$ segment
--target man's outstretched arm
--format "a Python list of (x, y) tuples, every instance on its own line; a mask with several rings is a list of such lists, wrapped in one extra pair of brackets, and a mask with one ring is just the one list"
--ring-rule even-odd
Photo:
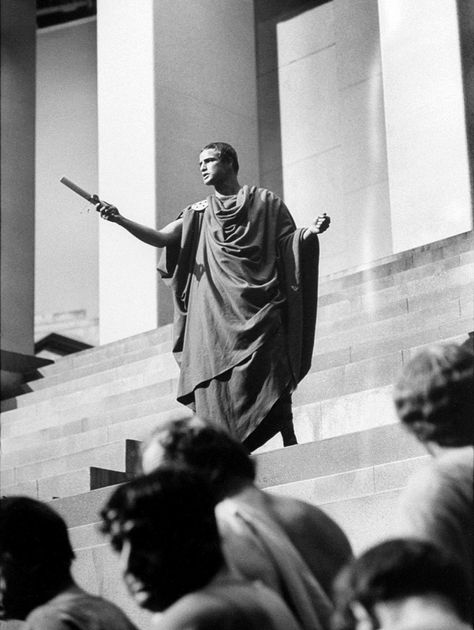
[(179, 244), (181, 238), (182, 228), (182, 219), (178, 219), (168, 224), (163, 228), (158, 230), (146, 226), (133, 221), (121, 215), (116, 207), (105, 203), (98, 203), (95, 208), (100, 212), (102, 219), (116, 223), (125, 229), (138, 239), (147, 244), (160, 248), (175, 244)]

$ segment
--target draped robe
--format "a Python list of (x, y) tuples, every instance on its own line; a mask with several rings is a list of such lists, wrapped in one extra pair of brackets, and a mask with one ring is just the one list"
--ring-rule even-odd
[(160, 261), (159, 271), (165, 279), (169, 279), (173, 290), (175, 311), (173, 351), (180, 367), (177, 400), (190, 407), (202, 418), (227, 429), (241, 441), (251, 433), (284, 393), (293, 390), (310, 368), (316, 313), (319, 247), (317, 236), (304, 241), (283, 201), (266, 189), (244, 186), (239, 192), (233, 205), (226, 209), (215, 195), (209, 196), (206, 202), (189, 206), (181, 213), (183, 228), (180, 246), (166, 248)]

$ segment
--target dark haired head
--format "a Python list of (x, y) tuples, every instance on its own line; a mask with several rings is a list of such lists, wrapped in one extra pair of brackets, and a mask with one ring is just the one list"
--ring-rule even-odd
[(4, 618), (24, 619), (33, 609), (49, 600), (71, 583), (70, 569), (74, 555), (64, 520), (46, 504), (28, 497), (14, 496), (0, 499), (0, 570), (4, 583), (1, 595)]
[(465, 346), (450, 343), (442, 345), (434, 345), (419, 352), (407, 364), (394, 388), (394, 400), (398, 416), (403, 423), (421, 442), (434, 442), (445, 447), (456, 447), (474, 444), (474, 354)]
[(340, 574), (334, 584), (336, 608), (333, 620), (333, 630), (348, 630), (356, 627), (352, 607), (355, 603), (362, 605), (378, 628), (376, 604), (400, 601), (409, 597), (435, 595), (443, 597), (462, 620), (468, 621), (470, 616), (468, 579), (462, 566), (454, 559), (430, 543), (416, 539), (392, 539), (379, 544), (371, 548), (349, 564)]
[(220, 499), (228, 486), (237, 480), (248, 481), (252, 482), (255, 478), (255, 464), (241, 443), (234, 439), (225, 431), (205, 423), (197, 417), (192, 417), (172, 421), (157, 429), (145, 443), (142, 452), (145, 473), (162, 463), (185, 466), (197, 471), (206, 477), (212, 485), (217, 495), (216, 500)]
[(162, 467), (151, 474), (140, 477), (116, 489), (101, 512), (102, 520), (102, 530), (109, 538), (114, 549), (121, 554), (122, 566), (125, 582), (141, 607), (156, 611), (164, 610), (184, 595), (200, 588), (207, 584), (222, 566), (223, 560), (214, 509), (214, 500), (207, 482), (189, 470)]
[(208, 149), (212, 149), (216, 150), (219, 154), (220, 159), (231, 163), (235, 174), (237, 174), (239, 170), (239, 165), (237, 153), (235, 149), (229, 144), (224, 142), (212, 142), (202, 147), (201, 152)]

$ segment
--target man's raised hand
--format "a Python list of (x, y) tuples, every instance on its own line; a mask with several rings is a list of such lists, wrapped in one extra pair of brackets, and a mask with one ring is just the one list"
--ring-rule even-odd
[(308, 226), (307, 230), (314, 234), (320, 234), (326, 231), (329, 227), (331, 222), (331, 218), (326, 214), (328, 213), (324, 213), (318, 216), (313, 222), (313, 223)]
[(100, 214), (101, 218), (108, 221), (114, 222), (118, 222), (121, 216), (118, 210), (115, 206), (104, 201), (100, 201), (95, 204), (95, 208)]

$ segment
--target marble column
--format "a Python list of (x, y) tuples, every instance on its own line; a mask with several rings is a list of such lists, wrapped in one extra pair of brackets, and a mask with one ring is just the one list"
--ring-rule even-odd
[[(102, 197), (116, 204), (126, 216), (141, 223), (159, 227), (174, 219), (182, 208), (207, 196), (210, 191), (202, 185), (198, 167), (198, 157), (201, 146), (211, 141), (222, 140), (235, 145), (240, 157), (243, 182), (254, 183), (258, 182), (258, 147), (253, 2), (194, 0), (141, 0), (138, 12), (135, 0), (98, 0), (98, 54), (99, 192)], [(171, 321), (171, 292), (158, 279), (156, 270), (157, 250), (139, 242), (113, 224), (102, 222), (100, 230), (100, 314), (102, 343), (134, 334)]]
[(33, 354), (34, 298), (34, 248), (35, 202), (35, 62), (36, 40), (36, 5), (28, 0), (2, 0), (1, 7), (1, 227), (1, 350), (26, 354)]

